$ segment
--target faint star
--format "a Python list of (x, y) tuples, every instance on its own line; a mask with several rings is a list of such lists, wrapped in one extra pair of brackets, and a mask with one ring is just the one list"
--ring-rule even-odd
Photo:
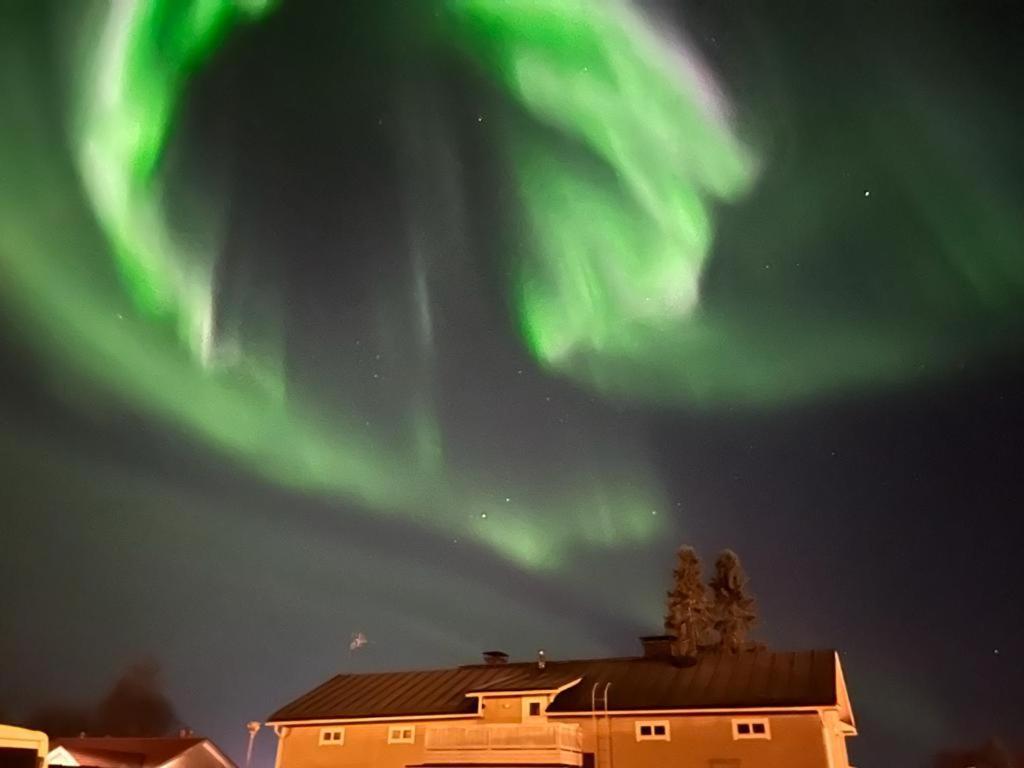
[(869, 197), (870, 195), (870, 190), (865, 190), (864, 193), (864, 197)]
[(487, 517), (487, 513), (483, 512), (485, 513), (481, 513), (480, 517), (483, 519), (486, 519)]

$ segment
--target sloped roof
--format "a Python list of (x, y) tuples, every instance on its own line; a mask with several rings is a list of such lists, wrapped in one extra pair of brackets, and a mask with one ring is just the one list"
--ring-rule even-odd
[(568, 712), (589, 711), (594, 683), (600, 692), (608, 685), (608, 710), (752, 708), (832, 705), (836, 703), (835, 651), (778, 652), (758, 651), (735, 654), (707, 654), (700, 657), (697, 664), (689, 667), (678, 667), (663, 661), (647, 659), (620, 660), (590, 663), (583, 675), (581, 683), (559, 694), (549, 707), (548, 712)]
[(666, 660), (647, 658), (600, 659), (573, 661), (548, 661), (542, 670), (535, 662), (494, 665), (479, 665), (428, 671), (338, 675), (274, 712), (269, 722), (410, 716), (476, 714), (476, 701), (466, 695), (477, 692), (555, 690), (580, 679), (558, 694), (548, 709), (548, 713), (589, 711), (594, 684), (601, 692), (608, 683), (608, 708), (612, 711), (643, 710), (831, 706), (837, 704), (835, 651), (829, 650), (794, 652), (751, 651), (738, 654), (702, 654), (694, 666), (679, 667)]
[(82, 766), (90, 766), (96, 768), (157, 768), (207, 739), (194, 737), (181, 738), (159, 737), (148, 738), (98, 737), (81, 737), (79, 738), (58, 738), (51, 742), (51, 750), (62, 747)]

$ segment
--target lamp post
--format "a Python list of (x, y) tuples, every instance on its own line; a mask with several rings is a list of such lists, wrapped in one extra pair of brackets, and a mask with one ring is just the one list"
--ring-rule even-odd
[(251, 721), (246, 725), (249, 735), (246, 757), (246, 768), (251, 768), (252, 756), (254, 741), (255, 737), (261, 726), (261, 723), (257, 721)]

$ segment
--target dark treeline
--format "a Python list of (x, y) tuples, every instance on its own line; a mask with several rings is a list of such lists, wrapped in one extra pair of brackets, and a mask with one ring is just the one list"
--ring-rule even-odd
[(179, 722), (173, 706), (164, 691), (159, 665), (154, 661), (148, 660), (128, 666), (115, 681), (109, 691), (92, 707), (56, 702), (42, 706), (30, 714), (23, 722), (26, 727), (44, 731), (51, 737), (68, 737), (83, 734), (94, 736), (166, 736), (176, 732)]

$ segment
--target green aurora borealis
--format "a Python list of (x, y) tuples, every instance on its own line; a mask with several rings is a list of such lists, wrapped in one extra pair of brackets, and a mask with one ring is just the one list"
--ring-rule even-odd
[[(4, 289), (44, 355), (62, 372), (80, 376), (99, 391), (113, 392), (217, 448), (268, 479), (310, 493), (335, 496), (487, 545), (519, 565), (543, 570), (556, 567), (579, 539), (598, 548), (642, 540), (654, 531), (661, 499), (639, 467), (627, 483), (595, 478), (580, 486), (538, 496), (527, 488), (498, 493), (447, 467), (417, 439), (396, 450), (383, 445), (357, 414), (325, 413), (301, 398), (284, 396), (287, 386), (268, 353), (222, 361), (212, 329), (214, 252), (174, 236), (165, 221), (160, 163), (186, 77), (208, 54), (239, 15), (232, 1), (154, 2), (136, 5), (115, 3), (84, 27), (92, 33), (76, 47), (85, 54), (77, 73), (75, 106), (68, 119), (69, 150), (104, 240), (77, 204), (80, 186), (71, 169), (52, 162), (47, 148), (64, 143), (32, 101), (31, 84), (39, 74), (25, 70), (16, 45), (8, 46), (7, 89), (22, 100), (18, 121), (5, 125), (4, 161), (15, 173), (2, 201)], [(111, 254), (127, 304), (93, 263), (82, 273), (83, 258), (105, 250)], [(421, 411), (406, 415), (421, 435), (433, 433), (431, 414)], [(23, 193), (29, 188), (41, 190), (38, 198)], [(61, 226), (44, 225), (49, 216)], [(202, 232), (206, 221), (192, 222)]]
[[(441, 4), (437, 30), (449, 52), (503, 88), (515, 118), (494, 132), (515, 181), (527, 231), (506, 288), (523, 343), (541, 367), (615, 400), (699, 409), (725, 406), (774, 407), (833, 393), (903, 383), (942, 370), (968, 350), (997, 351), (1006, 331), (1018, 324), (1023, 283), (1021, 219), (999, 207), (962, 157), (944, 154), (943, 136), (907, 134), (914, 123), (879, 114), (876, 129), (903, 149), (892, 166), (935, 238), (899, 254), (815, 253), (813, 213), (766, 201), (757, 176), (771, 160), (770, 146), (738, 120), (693, 51), (661, 38), (639, 12), (622, 2), (450, 0)], [(216, 67), (216, 49), (239, 23), (257, 24), (275, 11), (272, 3), (150, 1), (92, 3), (59, 59), (69, 97), (58, 121), (33, 98), (45, 81), (16, 40), (3, 44), (3, 80), (13, 108), (0, 129), (0, 157), (7, 172), (0, 200), (0, 260), (5, 300), (57, 383), (70, 376), (100, 398), (115, 396), (227, 455), (250, 471), (289, 488), (347, 500), (445, 534), (465, 536), (530, 569), (558, 568), (578, 540), (598, 549), (648, 540), (658, 529), (662, 495), (643, 461), (625, 462), (620, 476), (569, 476), (562, 489), (495, 491), (489, 480), (446, 460), (445, 430), (425, 397), (400, 416), (410, 437), (396, 442), (368, 427), (357, 410), (336, 409), (296, 389), (285, 371), (276, 339), (245, 345), (216, 331), (217, 214), (208, 210), (173, 228), (164, 209), (176, 191), (163, 178), (165, 156), (190, 76), (201, 66)], [(746, 205), (773, 210), (744, 242), (716, 224)], [(813, 279), (834, 262), (864, 290), (839, 302)], [(848, 205), (873, 205), (885, 191), (852, 190)]]
[[(797, 238), (815, 226), (798, 210), (789, 211), (789, 222), (764, 220), (760, 234), (742, 248), (720, 249), (721, 279), (708, 282), (706, 272), (715, 237), (715, 201), (735, 202), (751, 190), (760, 160), (729, 129), (724, 102), (710, 76), (682, 45), (661, 44), (627, 4), (532, 0), (513, 4), (492, 0), (454, 0), (449, 5), (464, 43), (527, 111), (552, 131), (541, 137), (527, 130), (508, 137), (508, 157), (518, 179), (524, 212), (533, 229), (533, 244), (522, 256), (514, 290), (524, 339), (542, 365), (613, 397), (681, 406), (745, 404), (769, 406), (834, 392), (901, 383), (940, 372), (968, 350), (997, 349), (1020, 318), (1019, 301), (1024, 290), (1021, 218), (1003, 206), (992, 179), (979, 180), (964, 147), (951, 145), (936, 106), (921, 97), (869, 117), (869, 124), (896, 148), (894, 172), (933, 238), (898, 254), (852, 254), (867, 275), (851, 270), (852, 284), (868, 283), (860, 306), (829, 306), (830, 297), (807, 286), (806, 273), (820, 271), (831, 257), (811, 251)], [(850, 191), (849, 205), (870, 203), (870, 189)], [(577, 144), (575, 155), (558, 138)]]

